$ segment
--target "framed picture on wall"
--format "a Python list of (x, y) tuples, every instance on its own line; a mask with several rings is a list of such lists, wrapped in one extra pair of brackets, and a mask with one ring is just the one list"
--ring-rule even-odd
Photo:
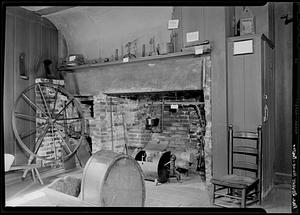
[(27, 80), (29, 79), (25, 66), (25, 53), (20, 53), (19, 58), (19, 74), (21, 79)]

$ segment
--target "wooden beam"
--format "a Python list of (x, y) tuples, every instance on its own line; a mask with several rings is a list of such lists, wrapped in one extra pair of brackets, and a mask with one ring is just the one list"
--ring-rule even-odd
[(184, 102), (186, 101), (181, 102), (175, 101), (174, 102), (170, 101), (166, 101), (162, 102), (163, 101), (159, 101), (157, 102), (146, 102), (147, 104), (160, 105), (162, 104), (167, 105), (180, 105), (184, 106), (195, 105), (200, 105), (205, 103), (203, 102), (192, 102), (188, 101)]
[(73, 6), (52, 6), (47, 8), (46, 8), (35, 11), (37, 13), (41, 15), (47, 15), (59, 12), (65, 10), (75, 7)]

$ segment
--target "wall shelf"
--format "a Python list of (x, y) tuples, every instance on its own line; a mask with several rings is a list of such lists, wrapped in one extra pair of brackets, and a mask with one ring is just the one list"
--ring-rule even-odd
[(193, 49), (189, 49), (191, 50), (188, 50), (181, 52), (172, 53), (164, 55), (148, 56), (144, 57), (140, 57), (136, 59), (132, 59), (125, 63), (122, 61), (121, 60), (117, 61), (108, 62), (104, 63), (86, 64), (78, 66), (68, 67), (59, 68), (58, 70), (68, 72), (73, 72), (76, 70), (86, 69), (91, 68), (116, 65), (124, 64), (128, 64), (145, 61), (156, 60), (171, 58), (175, 57), (190, 56), (188, 55), (202, 56), (208, 54), (206, 53), (199, 55), (195, 55), (195, 51)]

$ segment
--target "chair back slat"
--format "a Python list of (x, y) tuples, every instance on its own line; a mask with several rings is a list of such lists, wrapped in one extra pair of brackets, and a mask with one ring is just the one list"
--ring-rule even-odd
[(258, 137), (258, 133), (254, 132), (234, 132), (233, 134), (233, 138), (244, 139), (250, 139), (257, 140)]
[(233, 149), (233, 154), (243, 154), (252, 155), (254, 156), (258, 154), (258, 149), (253, 147), (245, 146), (234, 146)]
[(237, 161), (239, 162), (234, 162), (233, 165), (233, 169), (237, 169), (244, 170), (257, 173), (258, 169), (258, 165), (253, 163), (242, 161)]
[[(257, 130), (256, 132), (250, 131), (233, 131), (233, 126), (229, 124), (228, 135), (228, 172), (229, 174), (233, 174), (233, 170), (236, 169), (243, 170), (255, 173), (256, 177), (260, 178), (261, 174), (261, 126), (258, 126)], [(250, 157), (255, 158), (255, 162), (251, 163), (252, 162), (242, 161), (234, 161), (234, 155), (236, 154), (243, 155), (250, 158)], [(256, 142), (255, 146), (251, 146), (247, 145), (242, 141), (245, 140), (254, 141)], [(240, 141), (233, 141), (236, 139), (240, 139)]]

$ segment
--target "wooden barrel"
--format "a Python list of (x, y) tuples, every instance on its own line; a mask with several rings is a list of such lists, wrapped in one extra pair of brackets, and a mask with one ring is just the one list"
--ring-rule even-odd
[(84, 169), (81, 186), (81, 198), (82, 200), (100, 207), (143, 207), (145, 202), (145, 187), (143, 174), (139, 165), (135, 159), (128, 155), (115, 153), (115, 152), (104, 150), (100, 150), (91, 156), (89, 160), (88, 160)]

